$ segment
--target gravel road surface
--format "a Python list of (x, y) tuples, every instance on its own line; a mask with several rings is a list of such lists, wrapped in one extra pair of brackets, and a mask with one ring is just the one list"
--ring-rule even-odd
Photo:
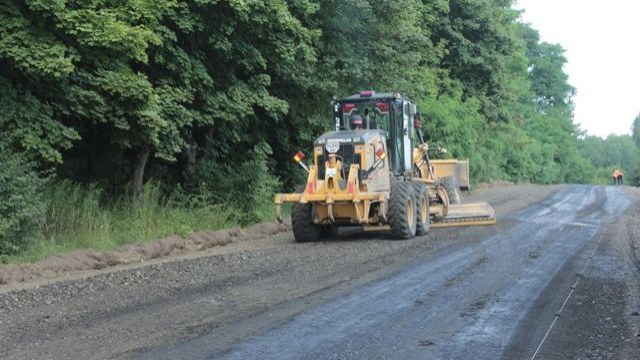
[(340, 239), (297, 245), (289, 231), (258, 239), (240, 237), (226, 245), (138, 264), (0, 286), (0, 358), (101, 359), (494, 359), (635, 359), (640, 357), (640, 192), (633, 188), (571, 185), (550, 187), (521, 185), (488, 187), (476, 191), (464, 200), (492, 202), (499, 218), (496, 226), (432, 230), (428, 235), (407, 241), (393, 241), (383, 234), (342, 233)]

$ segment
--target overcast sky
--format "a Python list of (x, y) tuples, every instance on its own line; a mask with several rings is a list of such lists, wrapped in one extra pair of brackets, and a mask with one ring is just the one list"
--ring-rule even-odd
[(640, 0), (611, 0), (607, 1), (585, 0), (517, 0), (516, 8), (526, 11), (521, 17), (524, 22), (531, 23), (533, 28), (539, 31), (542, 41), (561, 44), (566, 51), (568, 62), (565, 66), (565, 71), (569, 76), (569, 83), (576, 88), (574, 122), (589, 134), (604, 137), (612, 133), (619, 134), (630, 134), (631, 124), (640, 111)]

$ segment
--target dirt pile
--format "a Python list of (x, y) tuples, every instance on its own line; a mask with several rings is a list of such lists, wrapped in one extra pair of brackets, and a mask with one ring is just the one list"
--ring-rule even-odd
[(114, 251), (81, 250), (58, 256), (54, 256), (33, 264), (12, 264), (0, 266), (0, 285), (9, 285), (38, 280), (55, 278), (61, 275), (90, 270), (98, 270), (119, 265), (134, 264), (165, 257), (181, 255), (204, 250), (218, 246), (224, 246), (234, 242), (250, 239), (260, 239), (290, 230), (290, 226), (276, 223), (260, 223), (244, 229), (238, 228), (226, 229), (215, 231), (207, 231), (195, 233), (185, 238), (174, 236), (148, 242), (131, 244)]

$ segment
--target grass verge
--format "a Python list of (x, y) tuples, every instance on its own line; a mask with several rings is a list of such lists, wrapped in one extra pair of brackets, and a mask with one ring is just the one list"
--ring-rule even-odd
[(112, 250), (127, 244), (162, 238), (173, 235), (186, 236), (197, 231), (208, 230), (215, 230), (237, 226), (238, 211), (234, 210), (232, 206), (214, 205), (204, 196), (163, 196), (158, 188), (152, 184), (147, 184), (144, 194), (134, 201), (125, 197), (110, 201), (104, 201), (101, 189), (94, 185), (86, 187), (64, 181), (52, 185), (48, 194), (48, 205), (46, 217), (37, 236), (23, 247), (17, 254), (5, 255), (0, 259), (1, 263), (16, 263), (33, 262), (47, 257), (81, 249)]

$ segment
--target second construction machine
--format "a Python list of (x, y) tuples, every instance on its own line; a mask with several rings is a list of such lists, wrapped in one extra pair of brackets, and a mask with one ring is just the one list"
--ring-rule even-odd
[(494, 224), (496, 220), (493, 208), (488, 203), (460, 204), (460, 188), (469, 189), (469, 172), (468, 161), (448, 160), (429, 160), (429, 146), (423, 141), (419, 127), (420, 115), (415, 104), (407, 98), (397, 93), (376, 93), (372, 91), (363, 91), (358, 94), (332, 102), (333, 118), (333, 131), (324, 134), (314, 141), (313, 164), (307, 167), (303, 160), (304, 154), (300, 151), (294, 156), (295, 160), (308, 171), (307, 181), (298, 193), (276, 194), (275, 201), (278, 220), (282, 222), (281, 207), (284, 202), (292, 202), (292, 226), (295, 239), (299, 242), (314, 241), (324, 237), (336, 236), (339, 226), (360, 226), (367, 230), (389, 230), (394, 238), (405, 239), (424, 234), (432, 227), (483, 225)]

